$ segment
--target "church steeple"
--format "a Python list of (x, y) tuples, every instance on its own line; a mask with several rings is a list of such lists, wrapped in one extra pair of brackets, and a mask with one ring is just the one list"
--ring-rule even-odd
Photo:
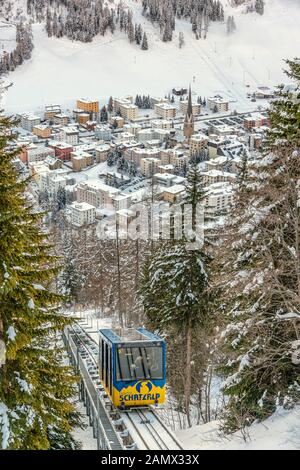
[(184, 123), (184, 136), (185, 136), (188, 141), (193, 133), (194, 135), (194, 119), (192, 101), (192, 97), (191, 86), (189, 86), (188, 102), (187, 106), (187, 110)]
[(187, 111), (187, 116), (190, 117), (193, 115), (192, 103), (192, 99), (191, 86), (189, 86), (188, 104)]

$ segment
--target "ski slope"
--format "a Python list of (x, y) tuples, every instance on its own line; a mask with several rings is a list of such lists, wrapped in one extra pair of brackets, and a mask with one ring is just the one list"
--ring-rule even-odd
[[(258, 105), (250, 102), (246, 97), (249, 87), (254, 89), (259, 85), (274, 86), (286, 79), (282, 71), (284, 58), (293, 58), (299, 54), (300, 35), (299, 31), (300, 17), (300, 5), (298, 0), (266, 0), (265, 13), (262, 17), (256, 13), (244, 14), (244, 7), (232, 8), (228, 0), (223, 0), (226, 16), (233, 13), (238, 30), (229, 37), (226, 33), (226, 24), (212, 23), (206, 40), (196, 40), (191, 30), (191, 23), (178, 19), (172, 44), (160, 41), (159, 30), (141, 15), (141, 0), (125, 0), (134, 13), (134, 21), (141, 22), (148, 35), (149, 51), (141, 51), (139, 47), (130, 43), (123, 33), (117, 32), (113, 35), (97, 36), (92, 43), (86, 44), (71, 41), (67, 39), (48, 38), (44, 30), (44, 25), (38, 24), (33, 25), (35, 47), (32, 58), (9, 76), (15, 85), (7, 91), (4, 104), (7, 112), (42, 110), (47, 103), (58, 102), (66, 108), (74, 106), (77, 97), (94, 97), (105, 103), (109, 95), (118, 96), (140, 93), (163, 96), (175, 86), (186, 86), (189, 82), (197, 94), (205, 96), (218, 92), (230, 98), (232, 110), (248, 111)], [(178, 37), (180, 31), (184, 32), (185, 46), (179, 50)]]

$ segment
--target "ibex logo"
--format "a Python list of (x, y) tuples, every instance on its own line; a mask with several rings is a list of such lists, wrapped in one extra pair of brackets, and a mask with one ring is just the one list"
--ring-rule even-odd
[(0, 367), (5, 364), (6, 360), (6, 349), (5, 344), (1, 339), (0, 342)]
[(292, 357), (292, 363), (296, 365), (299, 365), (300, 363), (300, 340), (295, 340), (297, 341), (292, 342), (292, 350), (293, 348)]
[(139, 394), (143, 388), (146, 387), (148, 390), (148, 392), (152, 392), (151, 391), (153, 387), (152, 383), (149, 381), (141, 381), (136, 384), (136, 389)]

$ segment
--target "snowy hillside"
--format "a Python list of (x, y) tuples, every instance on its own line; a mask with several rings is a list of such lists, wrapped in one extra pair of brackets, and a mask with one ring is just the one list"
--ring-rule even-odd
[(300, 408), (298, 407), (291, 411), (286, 411), (280, 408), (275, 414), (265, 421), (261, 423), (255, 424), (250, 427), (246, 443), (240, 432), (230, 437), (222, 437), (217, 422), (211, 422), (201, 426), (197, 426), (187, 430), (178, 432), (177, 435), (184, 444), (185, 448), (206, 450), (211, 449), (265, 450), (269, 449), (280, 450), (296, 450), (300, 448)]
[[(129, 93), (150, 93), (156, 95), (164, 95), (174, 86), (192, 83), (194, 89), (198, 94), (203, 95), (219, 92), (230, 97), (232, 101), (239, 101), (239, 110), (252, 108), (246, 98), (247, 86), (256, 87), (260, 84), (274, 85), (283, 80), (283, 58), (292, 58), (298, 55), (300, 12), (299, 0), (267, 0), (265, 8), (265, 12), (263, 16), (256, 13), (244, 14), (244, 5), (233, 9), (228, 0), (223, 0), (225, 18), (230, 14), (234, 14), (237, 29), (234, 34), (226, 35), (226, 24), (211, 23), (207, 40), (196, 40), (191, 30), (191, 23), (178, 19), (173, 42), (164, 43), (160, 40), (159, 30), (141, 15), (141, 1), (125, 0), (134, 13), (134, 21), (140, 21), (149, 38), (149, 51), (143, 51), (137, 46), (129, 43), (124, 33), (117, 32), (113, 35), (98, 36), (90, 43), (72, 42), (65, 38), (48, 38), (41, 23), (34, 25), (34, 37), (35, 47), (32, 58), (9, 76), (15, 85), (9, 91), (6, 98), (6, 110), (12, 111), (33, 109), (54, 101), (66, 106), (73, 106), (75, 99), (80, 96), (91, 96), (106, 101), (109, 95), (121, 95)], [(185, 45), (181, 50), (178, 45), (178, 35), (182, 31), (185, 37)]]

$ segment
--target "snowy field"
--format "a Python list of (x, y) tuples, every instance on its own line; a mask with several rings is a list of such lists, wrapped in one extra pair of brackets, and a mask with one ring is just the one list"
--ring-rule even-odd
[(249, 428), (246, 443), (240, 432), (234, 434), (233, 436), (227, 437), (222, 436), (218, 427), (218, 422), (214, 421), (200, 426), (195, 426), (188, 430), (180, 431), (176, 433), (186, 449), (204, 450), (213, 449), (226, 450), (230, 449), (251, 450), (300, 450), (300, 408), (299, 406), (292, 410), (287, 411), (280, 408), (268, 419), (260, 423), (254, 424)]
[[(35, 47), (32, 58), (8, 77), (15, 83), (8, 91), (4, 104), (8, 112), (32, 110), (42, 110), (47, 103), (58, 102), (65, 107), (74, 107), (74, 101), (79, 97), (94, 97), (105, 103), (109, 95), (120, 96), (127, 94), (146, 93), (162, 96), (174, 87), (192, 83), (194, 91), (203, 96), (218, 92), (231, 98), (231, 109), (250, 110), (252, 105), (246, 97), (248, 87), (255, 88), (259, 85), (276, 85), (285, 79), (282, 71), (284, 58), (293, 58), (299, 54), (299, 39), (300, 9), (299, 0), (266, 0), (265, 15), (243, 13), (244, 7), (232, 9), (227, 0), (223, 0), (226, 15), (234, 14), (238, 30), (228, 37), (226, 33), (226, 24), (211, 23), (207, 39), (197, 41), (191, 31), (191, 24), (185, 21), (177, 21), (173, 43), (164, 43), (160, 40), (158, 30), (141, 16), (141, 6), (140, 1), (125, 0), (134, 13), (134, 21), (141, 22), (148, 35), (149, 51), (141, 51), (138, 46), (130, 44), (123, 34), (118, 31), (113, 37), (109, 34), (95, 38), (92, 43), (84, 44), (66, 39), (48, 38), (44, 30), (44, 25), (33, 25)], [(185, 34), (185, 46), (179, 50), (178, 35), (181, 30)]]

